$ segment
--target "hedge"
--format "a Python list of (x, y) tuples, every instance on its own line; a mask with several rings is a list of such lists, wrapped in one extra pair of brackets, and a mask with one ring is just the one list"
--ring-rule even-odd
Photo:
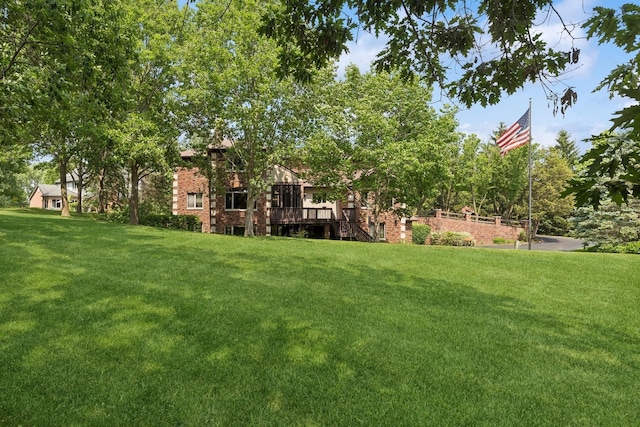
[(144, 215), (139, 218), (139, 224), (143, 225), (166, 228), (183, 230), (200, 232), (202, 228), (202, 223), (197, 215), (193, 215), (148, 214), (150, 215)]

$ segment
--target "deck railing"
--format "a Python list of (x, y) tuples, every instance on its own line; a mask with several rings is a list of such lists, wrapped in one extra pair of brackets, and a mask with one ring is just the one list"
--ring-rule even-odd
[(272, 224), (283, 224), (306, 223), (323, 223), (335, 220), (335, 216), (331, 208), (271, 208), (271, 214), (270, 219)]

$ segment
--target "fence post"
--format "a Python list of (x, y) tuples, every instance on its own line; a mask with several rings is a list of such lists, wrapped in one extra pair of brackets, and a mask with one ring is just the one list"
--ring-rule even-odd
[(494, 218), (495, 224), (496, 226), (500, 226), (501, 224), (501, 216), (495, 216)]

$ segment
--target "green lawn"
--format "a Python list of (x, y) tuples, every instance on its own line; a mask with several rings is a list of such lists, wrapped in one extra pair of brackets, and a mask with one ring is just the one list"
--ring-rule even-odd
[(375, 244), (297, 239), (249, 239), (110, 224), (77, 217), (65, 219), (40, 211), (0, 210), (0, 425), (167, 425), (302, 425), (317, 426), (352, 425), (485, 425), (622, 426), (640, 423), (640, 257), (632, 255), (545, 252)]

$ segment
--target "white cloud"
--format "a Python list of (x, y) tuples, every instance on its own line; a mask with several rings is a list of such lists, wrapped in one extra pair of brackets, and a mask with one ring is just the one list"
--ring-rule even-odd
[(387, 38), (377, 38), (372, 34), (364, 31), (359, 33), (357, 40), (350, 42), (348, 45), (349, 52), (342, 54), (337, 63), (338, 71), (338, 76), (343, 76), (345, 68), (351, 64), (355, 64), (363, 73), (369, 70), (378, 53), (382, 50), (387, 41)]

